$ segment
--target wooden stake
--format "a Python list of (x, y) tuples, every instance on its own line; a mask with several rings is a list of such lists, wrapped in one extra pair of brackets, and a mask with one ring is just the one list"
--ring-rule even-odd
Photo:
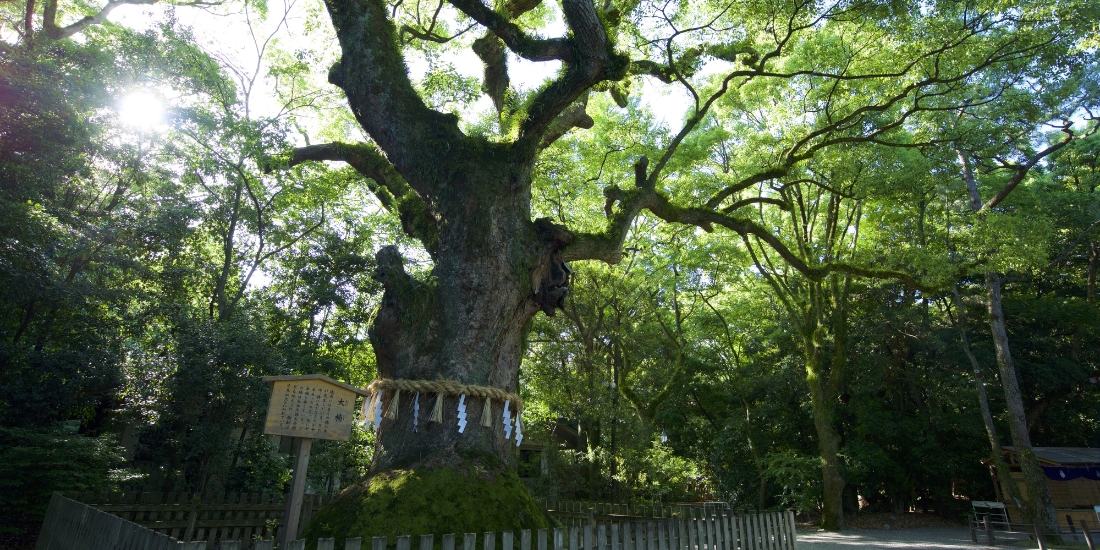
[(297, 536), (307, 474), (312, 438), (296, 438), (299, 442), (299, 448), (291, 484), (291, 490), (287, 500), (284, 518), (284, 527), (279, 539), (279, 548), (286, 548), (290, 541), (295, 540)]

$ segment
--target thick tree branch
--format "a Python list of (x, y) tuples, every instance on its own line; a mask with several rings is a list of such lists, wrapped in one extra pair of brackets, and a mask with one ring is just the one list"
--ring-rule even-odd
[(538, 39), (530, 37), (518, 26), (510, 21), (509, 17), (493, 10), (480, 0), (449, 0), (451, 4), (468, 16), (476, 21), (502, 40), (509, 49), (521, 57), (533, 61), (541, 61), (560, 60), (568, 63), (574, 61), (574, 55), (565, 39)]
[(436, 254), (438, 234), (436, 220), (425, 203), (393, 167), (376, 147), (366, 143), (348, 144), (335, 142), (295, 148), (284, 161), (289, 168), (309, 161), (340, 161), (348, 164), (368, 180), (368, 186), (385, 209), (398, 215), (405, 233), (420, 241), (433, 258)]
[[(561, 252), (562, 261), (570, 261), (588, 259), (595, 259), (613, 265), (621, 261), (623, 243), (635, 218), (646, 205), (653, 191), (647, 184), (646, 170), (648, 165), (648, 157), (642, 156), (635, 164), (635, 190), (625, 191), (613, 186), (605, 190), (607, 201), (605, 207), (608, 223), (606, 230), (601, 233), (577, 233)], [(614, 204), (619, 202), (619, 209), (615, 211)]]
[(745, 199), (735, 202), (729, 206), (722, 209), (723, 214), (729, 214), (745, 206), (753, 204), (771, 204), (776, 206), (782, 210), (790, 210), (791, 206), (789, 202), (783, 199), (779, 199), (767, 197), (750, 197)]
[[(1060, 129), (1066, 136), (1059, 141), (1047, 147), (1030, 157), (1023, 163), (1019, 165), (1005, 166), (1013, 171), (1014, 175), (994, 197), (981, 206), (980, 212), (985, 212), (997, 206), (1023, 181), (1031, 169), (1044, 158), (1066, 146), (1078, 137), (1072, 128), (1072, 123), (1068, 122)], [(1093, 134), (1099, 126), (1094, 124), (1082, 137)], [(965, 157), (960, 153), (960, 160), (965, 161)], [(969, 178), (973, 179), (972, 173)], [(969, 179), (966, 184), (970, 185)], [(964, 171), (966, 166), (964, 161)]]
[(443, 175), (451, 170), (446, 161), (453, 158), (455, 163), (473, 156), (464, 154), (462, 148), (478, 146), (459, 131), (457, 116), (437, 112), (426, 106), (409, 79), (405, 63), (397, 44), (397, 33), (383, 0), (326, 0), (326, 5), (332, 19), (343, 54), (342, 59), (330, 71), (328, 80), (344, 90), (356, 119), (401, 175), (421, 197), (434, 197), (448, 181)]
[(507, 64), (507, 54), (501, 40), (493, 34), (489, 33), (473, 42), (472, 49), (484, 65), (484, 76), (483, 81), (486, 92), (492, 100), (499, 115), (503, 113), (505, 97), (510, 83)]
[[(906, 273), (895, 270), (872, 268), (839, 261), (816, 264), (808, 264), (767, 228), (749, 219), (723, 214), (710, 209), (675, 205), (652, 186), (652, 175), (646, 176), (647, 159), (643, 157), (635, 166), (635, 187), (628, 191), (613, 186), (606, 189), (607, 204), (604, 211), (608, 214), (608, 225), (604, 232), (596, 234), (580, 233), (562, 251), (563, 261), (594, 259), (614, 264), (621, 260), (623, 243), (634, 219), (644, 208), (663, 221), (695, 226), (710, 232), (718, 225), (745, 237), (751, 236), (766, 244), (780, 256), (786, 264), (812, 280), (819, 280), (831, 273), (838, 272), (869, 278), (892, 279), (924, 292), (935, 292), (937, 288), (923, 283)], [(613, 208), (617, 202), (620, 208)]]
[(57, 0), (47, 0), (43, 11), (43, 30), (47, 37), (54, 40), (58, 40), (70, 37), (81, 32), (90, 26), (103, 23), (114, 9), (123, 5), (142, 5), (155, 4), (158, 0), (113, 0), (109, 2), (96, 14), (87, 16), (65, 27), (60, 27), (57, 23)]
[(534, 9), (543, 2), (541, 0), (507, 0), (503, 6), (513, 20), (523, 14)]
[(565, 66), (562, 74), (558, 79), (546, 86), (529, 101), (526, 107), (527, 117), (521, 124), (516, 146), (521, 155), (534, 156), (548, 128), (559, 115), (595, 84), (605, 80), (617, 81), (625, 77), (630, 61), (625, 55), (615, 53), (611, 42), (591, 0), (562, 0), (562, 8), (571, 33), (568, 43), (574, 57), (563, 60)]
[(586, 93), (582, 98), (567, 109), (550, 125), (545, 134), (539, 148), (544, 149), (563, 136), (574, 128), (580, 128), (589, 129), (594, 126), (594, 121), (586, 112), (588, 96)]

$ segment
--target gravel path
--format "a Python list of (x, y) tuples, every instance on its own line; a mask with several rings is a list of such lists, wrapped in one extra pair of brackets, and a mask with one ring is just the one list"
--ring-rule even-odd
[[(972, 542), (968, 527), (931, 527), (890, 530), (850, 530), (837, 533), (833, 532), (801, 530), (797, 531), (797, 541), (799, 550), (836, 550), (879, 549), (968, 550), (983, 550), (990, 547), (985, 544)], [(998, 538), (997, 546), (1002, 548), (1013, 540)]]

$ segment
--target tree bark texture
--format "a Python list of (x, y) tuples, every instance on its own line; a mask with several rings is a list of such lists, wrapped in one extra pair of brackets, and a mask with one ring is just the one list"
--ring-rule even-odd
[[(1058, 530), (1057, 516), (1044, 473), (1032, 448), (1027, 427), (1027, 419), (1006, 332), (1002, 304), (1002, 277), (994, 272), (987, 272), (985, 276), (988, 318), (994, 343), (1002, 386), (1006, 400), (1010, 433), (1021, 467), (1027, 493), (1024, 497), (1022, 510), (1026, 519), (1036, 518), (1042, 523), (1044, 530), (1057, 536)], [(1005, 197), (1018, 182), (1026, 175), (1026, 171), (1018, 172), (1008, 186), (986, 205), (982, 204), (977, 180), (964, 152), (957, 148), (963, 179), (967, 187), (972, 211), (976, 215), (980, 215)], [(1051, 151), (1049, 147), (1029, 161), (1029, 167)]]
[(820, 378), (811, 373), (810, 386), (815, 428), (818, 438), (823, 482), (822, 527), (831, 531), (839, 530), (844, 527), (843, 504), (843, 490), (846, 483), (840, 473), (838, 455), (840, 438), (832, 424), (831, 406)]
[[(566, 0), (561, 4), (572, 35), (561, 39), (534, 39), (479, 0), (454, 0), (450, 3), (493, 33), (516, 54), (533, 60), (558, 59), (566, 65), (557, 82), (535, 95), (516, 142), (502, 143), (461, 133), (456, 116), (427, 108), (410, 81), (386, 3), (380, 0), (328, 0), (326, 4), (344, 55), (328, 74), (331, 82), (344, 90), (354, 116), (376, 145), (377, 156), (398, 175), (360, 170), (395, 198), (407, 233), (422, 240), (435, 262), (429, 277), (423, 280), (407, 275), (398, 249), (390, 246), (379, 251), (374, 277), (384, 285), (382, 303), (371, 326), (370, 337), (378, 362), (378, 375), (384, 379), (449, 380), (517, 392), (525, 326), (539, 310), (552, 314), (568, 286), (568, 271), (558, 252), (574, 238), (569, 231), (546, 220), (531, 220), (531, 174), (539, 144), (556, 117), (596, 83), (625, 70), (625, 61), (615, 56), (590, 1)], [(484, 401), (467, 399), (468, 426), (463, 434), (457, 433), (457, 396), (445, 397), (443, 423), (425, 423), (434, 396), (420, 396), (421, 424), (413, 427), (412, 395), (402, 397), (397, 420), (382, 420), (374, 462), (376, 472), (427, 464), (443, 465), (468, 463), (471, 456), (488, 457), (513, 465), (515, 441), (505, 441), (500, 410), (494, 410), (492, 429), (478, 423)], [(361, 146), (343, 159), (359, 169), (380, 163), (360, 158), (376, 150)], [(384, 407), (393, 396), (384, 395)]]
[(953, 289), (955, 302), (958, 313), (958, 324), (961, 340), (961, 346), (971, 365), (973, 373), (973, 381), (979, 400), (981, 414), (991, 448), (994, 464), (994, 472), (1001, 485), (1008, 493), (1007, 497), (1021, 510), (1025, 507), (1017, 485), (1012, 478), (1010, 469), (1004, 459), (1004, 454), (992, 414), (980, 365), (970, 345), (967, 328), (968, 320), (962, 298), (956, 285)]
[(823, 366), (823, 352), (820, 334), (804, 336), (804, 344), (807, 361), (807, 381), (810, 391), (815, 430), (818, 438), (823, 484), (822, 516), (821, 523), (822, 527), (832, 532), (844, 528), (843, 501), (843, 493), (845, 482), (840, 472), (839, 457), (840, 437), (833, 425), (835, 391), (830, 391), (829, 374)]
[(1045, 475), (1032, 448), (1027, 427), (1026, 415), (1006, 332), (1002, 307), (1002, 279), (997, 273), (987, 273), (985, 277), (989, 321), (994, 342), (1001, 380), (1007, 406), (1010, 431), (1021, 468), (1027, 493), (1023, 512), (1027, 519), (1036, 518), (1042, 524), (1045, 531), (1057, 538), (1058, 520)]

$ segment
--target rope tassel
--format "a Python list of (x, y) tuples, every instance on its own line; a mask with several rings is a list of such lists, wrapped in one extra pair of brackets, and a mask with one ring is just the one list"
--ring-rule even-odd
[(493, 423), (492, 414), (492, 400), (487, 397), (484, 401), (483, 411), (481, 418), (481, 425), (485, 427), (492, 427)]
[(398, 416), (399, 410), (399, 403), (401, 392), (401, 390), (397, 390), (392, 398), (384, 416), (386, 418), (392, 420), (396, 420)]
[(372, 429), (377, 432), (382, 419), (382, 392), (380, 389), (374, 396), (371, 402), (371, 408), (369, 414), (369, 421), (373, 424)]
[(432, 410), (429, 418), (429, 422), (442, 423), (442, 412), (443, 406), (444, 394), (440, 393), (437, 393), (437, 398), (434, 406)]

